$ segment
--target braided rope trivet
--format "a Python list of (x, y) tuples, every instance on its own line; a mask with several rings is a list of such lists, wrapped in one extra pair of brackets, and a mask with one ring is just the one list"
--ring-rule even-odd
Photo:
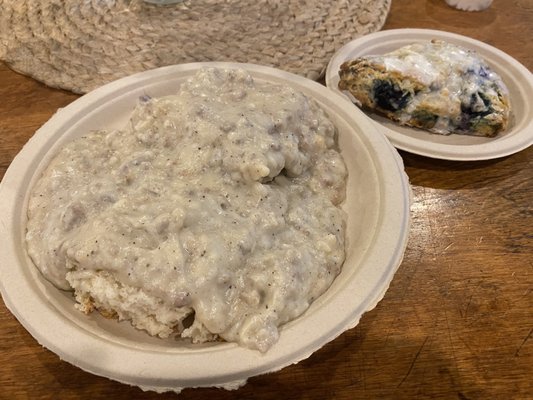
[(201, 61), (221, 61), (246, 62), (272, 66), (316, 80), (322, 75), (329, 60), (336, 50), (352, 39), (381, 29), (388, 13), (391, 0), (285, 0), (188, 0), (172, 6), (157, 6), (138, 0), (0, 0), (0, 58), (15, 70), (33, 77), (49, 86), (62, 88), (78, 93), (84, 93), (113, 80), (141, 71), (167, 65)]

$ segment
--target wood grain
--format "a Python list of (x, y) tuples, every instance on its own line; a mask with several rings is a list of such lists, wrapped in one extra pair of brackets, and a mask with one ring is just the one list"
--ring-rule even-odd
[[(385, 297), (374, 310), (364, 315), (359, 325), (324, 347), (307, 360), (276, 373), (252, 378), (245, 387), (231, 392), (215, 389), (187, 389), (180, 395), (180, 399), (356, 399), (360, 398), (427, 399), (533, 399), (533, 210), (533, 148), (529, 149), (498, 160), (479, 162), (446, 162), (401, 152), (413, 187), (412, 228), (405, 258)], [(0, 302), (0, 399), (156, 399), (177, 398), (174, 394), (154, 394), (89, 374), (60, 360), (56, 355), (38, 345)], [(395, 0), (385, 28), (416, 27), (446, 30), (470, 36), (502, 49), (533, 70), (533, 2), (529, 0), (495, 0), (491, 8), (483, 13), (467, 13), (453, 10), (439, 0)], [(0, 178), (17, 153), (38, 128), (60, 108), (77, 99), (76, 95), (47, 87), (0, 64)]]

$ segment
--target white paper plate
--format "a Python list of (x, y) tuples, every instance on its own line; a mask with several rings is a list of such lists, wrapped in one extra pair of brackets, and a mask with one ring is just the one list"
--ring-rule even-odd
[[(179, 390), (185, 387), (217, 386), (232, 389), (244, 384), (248, 377), (277, 370), (306, 358), (325, 344), (356, 325), (364, 312), (372, 309), (383, 296), (401, 261), (406, 246), (409, 224), (410, 189), (401, 159), (396, 151), (368, 119), (348, 102), (321, 85), (304, 78), (274, 69), (246, 64), (214, 63), (198, 63), (166, 67), (145, 72), (113, 82), (82, 97), (57, 113), (36, 133), (11, 164), (0, 186), (0, 289), (6, 305), (39, 343), (56, 353), (63, 359), (89, 372), (143, 388), (158, 391)], [(204, 65), (247, 69), (256, 79), (290, 85), (314, 98), (329, 114), (339, 130), (339, 144), (349, 171), (347, 198), (343, 207), (348, 214), (347, 229), (347, 257), (342, 272), (327, 292), (313, 303), (310, 309), (298, 319), (282, 327), (279, 341), (265, 355), (230, 343), (217, 343), (198, 345), (154, 338), (131, 327), (129, 323), (103, 319), (96, 313), (86, 316), (75, 309), (71, 294), (57, 290), (41, 276), (25, 252), (24, 239), (28, 191), (60, 145), (93, 129), (124, 127), (139, 96), (146, 94), (155, 97), (174, 93), (178, 85)]]
[(374, 120), (396, 148), (417, 154), (435, 158), (453, 160), (481, 160), (497, 158), (512, 154), (524, 149), (533, 144), (533, 77), (530, 71), (517, 61), (503, 52), (482, 42), (460, 35), (441, 31), (420, 29), (398, 29), (383, 31), (367, 35), (346, 44), (331, 58), (326, 71), (326, 84), (329, 88), (347, 98), (350, 98), (338, 88), (340, 66), (344, 61), (366, 55), (382, 54), (415, 42), (439, 39), (477, 51), (502, 78), (509, 89), (513, 117), (508, 131), (493, 138), (487, 138), (453, 134), (448, 136), (429, 133), (423, 130), (400, 126), (385, 118), (371, 113), (367, 115)]

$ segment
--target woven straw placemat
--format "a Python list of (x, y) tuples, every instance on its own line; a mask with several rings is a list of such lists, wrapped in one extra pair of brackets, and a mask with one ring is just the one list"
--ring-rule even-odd
[(138, 0), (0, 0), (0, 57), (13, 69), (52, 86), (80, 93), (84, 93), (113, 80), (138, 72), (167, 65), (191, 62), (216, 61), (246, 62), (271, 66), (314, 79), (320, 78), (335, 51), (352, 39), (381, 29), (389, 11), (391, 0), (189, 0), (178, 4), (163, 6), (151, 4)]

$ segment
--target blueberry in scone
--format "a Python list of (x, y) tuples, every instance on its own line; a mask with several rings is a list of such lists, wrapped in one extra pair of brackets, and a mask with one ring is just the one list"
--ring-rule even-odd
[(502, 80), (476, 52), (439, 40), (409, 44), (387, 54), (374, 56), (366, 56), (344, 62), (340, 68), (339, 74), (340, 78), (339, 89), (348, 91), (363, 108), (383, 115), (403, 125), (420, 128), (436, 133), (445, 134), (455, 133), (489, 137), (493, 137), (507, 128), (509, 122), (510, 108), (508, 91)]

